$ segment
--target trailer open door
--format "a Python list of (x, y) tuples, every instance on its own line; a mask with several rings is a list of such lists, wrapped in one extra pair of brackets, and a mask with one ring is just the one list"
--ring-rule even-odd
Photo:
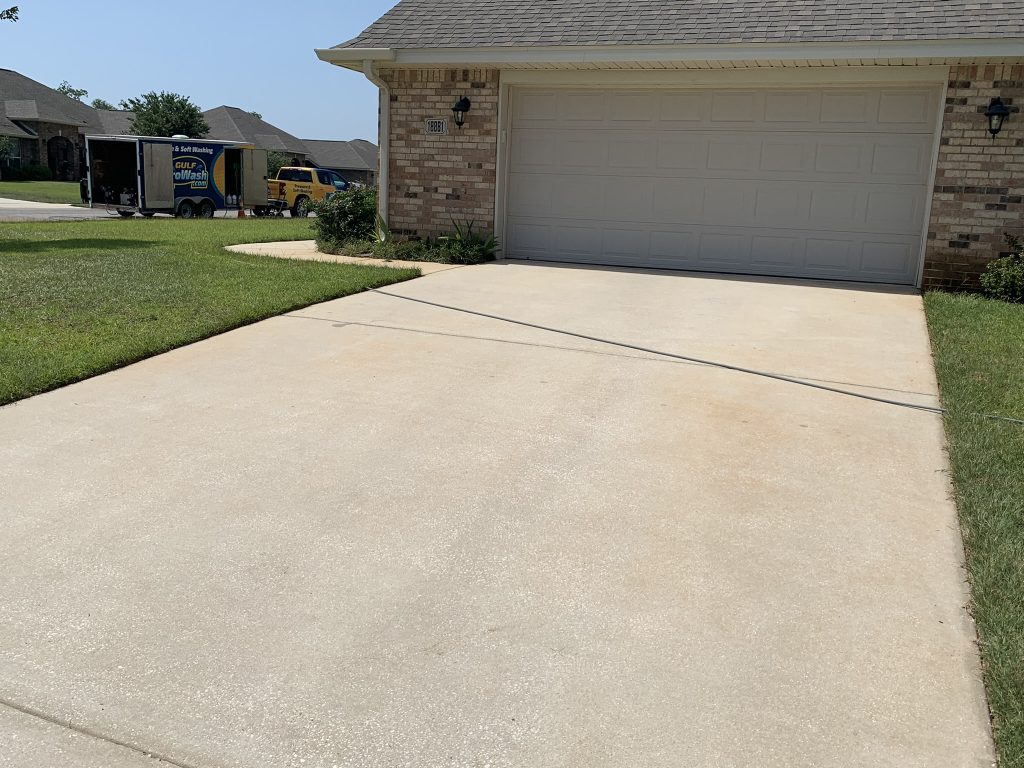
[(258, 149), (242, 149), (243, 180), (243, 202), (246, 207), (265, 207), (268, 203), (267, 176), (267, 151)]
[(143, 142), (143, 191), (144, 199), (142, 207), (149, 209), (174, 209), (174, 195), (172, 147), (171, 143), (157, 142)]

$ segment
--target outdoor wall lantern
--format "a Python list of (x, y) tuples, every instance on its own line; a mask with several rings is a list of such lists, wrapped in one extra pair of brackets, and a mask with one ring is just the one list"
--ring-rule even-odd
[(993, 138), (1001, 131), (1005, 119), (1009, 116), (1010, 112), (1009, 108), (1005, 105), (999, 97), (993, 98), (988, 108), (984, 113), (988, 120), (988, 129)]
[(452, 110), (456, 126), (460, 129), (464, 126), (466, 113), (471, 109), (471, 102), (467, 97), (463, 96), (452, 108)]

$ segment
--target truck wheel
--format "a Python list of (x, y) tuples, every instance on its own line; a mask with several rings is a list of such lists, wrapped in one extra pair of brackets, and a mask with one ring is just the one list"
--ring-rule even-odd
[(255, 217), (260, 218), (266, 217), (268, 213), (268, 209), (263, 206), (257, 206), (253, 208), (253, 212)]
[(205, 200), (198, 206), (198, 218), (209, 219), (214, 217), (215, 208), (212, 202)]
[(309, 199), (304, 196), (299, 196), (296, 200), (294, 205), (291, 210), (291, 214), (293, 218), (304, 218), (309, 216)]
[(184, 200), (178, 206), (176, 215), (180, 218), (187, 219), (191, 219), (195, 217), (196, 211), (195, 206), (190, 200)]

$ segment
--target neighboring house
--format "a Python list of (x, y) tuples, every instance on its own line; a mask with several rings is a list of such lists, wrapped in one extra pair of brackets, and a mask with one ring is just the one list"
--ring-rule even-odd
[[(909, 0), (887, 4), (825, 0), (604, 0), (549, 0), (520, 3), (404, 0), (358, 37), (316, 54), (327, 62), (366, 74), (381, 89), (381, 210), (393, 230), (434, 236), (450, 229), (452, 216), (493, 227), (507, 257), (946, 287), (972, 286), (988, 261), (1004, 252), (1003, 231), (1020, 230), (1024, 204), (1024, 39), (1024, 0), (977, 4), (968, 0)], [(997, 97), (1012, 110), (999, 135), (990, 138), (985, 113)], [(471, 101), (463, 129), (456, 128), (451, 109), (464, 96)]]
[(347, 181), (371, 185), (376, 184), (378, 161), (378, 150), (376, 145), (366, 140), (340, 141), (305, 139), (304, 143), (308, 150), (310, 161), (318, 167), (337, 171)]
[(300, 164), (305, 164), (309, 152), (302, 140), (268, 123), (250, 112), (237, 107), (222, 106), (205, 111), (203, 115), (210, 128), (207, 137), (218, 139), (251, 143), (257, 148), (289, 155), (289, 161), (298, 160)]
[(103, 135), (132, 135), (131, 125), (136, 113), (125, 110), (118, 110), (96, 109), (95, 112), (99, 130), (96, 132)]
[(17, 139), (16, 154), (10, 157), (5, 165), (17, 169), (34, 164), (47, 165), (57, 180), (77, 180), (84, 165), (84, 135), (99, 128), (95, 111), (89, 106), (12, 70), (0, 69), (0, 134)]

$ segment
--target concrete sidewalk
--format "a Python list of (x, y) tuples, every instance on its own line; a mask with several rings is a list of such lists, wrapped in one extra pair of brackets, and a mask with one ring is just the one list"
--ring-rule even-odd
[[(193, 768), (440, 766), (636, 768), (983, 768), (993, 760), (956, 516), (950, 497), (940, 416), (542, 331), (370, 292), (288, 313), (0, 410), (0, 698), (49, 719), (0, 708), (0, 765), (139, 767), (151, 751)], [(431, 275), (384, 291), (920, 403), (937, 402), (920, 296), (906, 290), (499, 262)]]
[(425, 275), (457, 268), (463, 265), (419, 261), (385, 260), (374, 258), (349, 256), (323, 253), (318, 251), (314, 240), (232, 245), (227, 246), (226, 250), (247, 254), (269, 256), (278, 258), (323, 261), (346, 264), (356, 264), (374, 266), (384, 266), (405, 269), (418, 269)]

